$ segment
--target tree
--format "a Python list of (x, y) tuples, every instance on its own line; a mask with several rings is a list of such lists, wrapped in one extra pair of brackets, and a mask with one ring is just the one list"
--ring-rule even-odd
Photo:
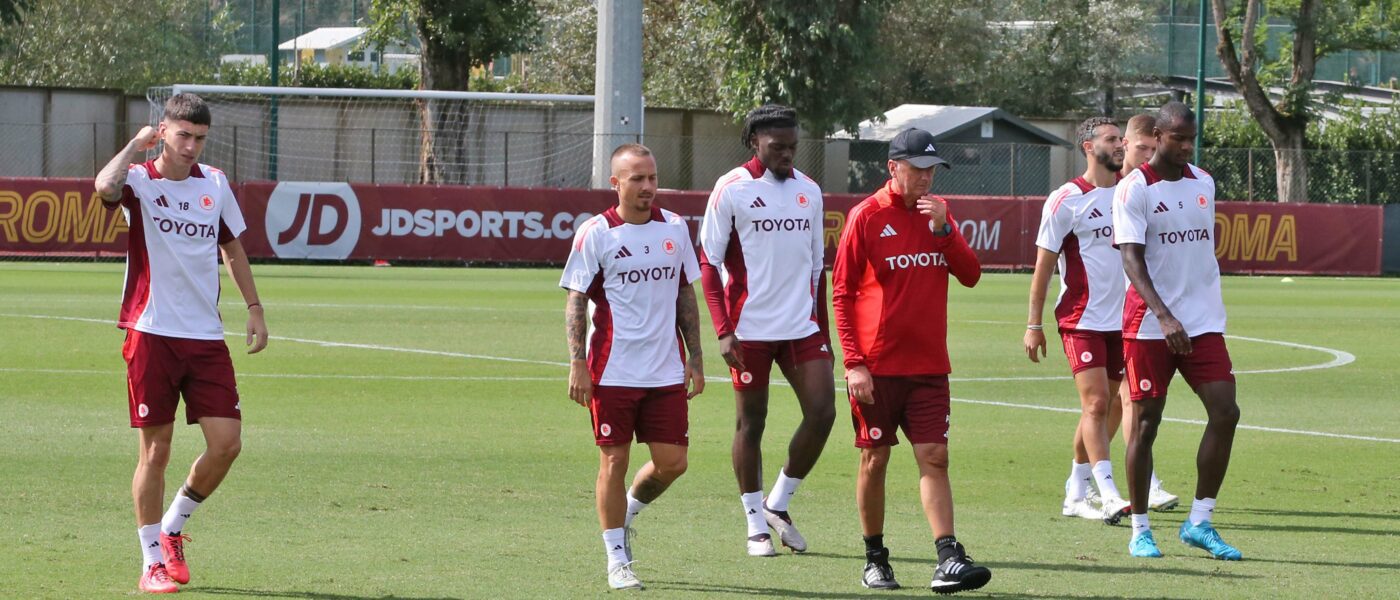
[(875, 98), (876, 80), (871, 75), (882, 60), (877, 50), (880, 24), (890, 0), (706, 0), (716, 9), (713, 14), (727, 40), (721, 53), (722, 85), (718, 91), (723, 108), (738, 115), (768, 101), (788, 104), (797, 109), (807, 128), (823, 134), (840, 127), (852, 129), (862, 120), (883, 110)]
[[(1211, 0), (1219, 41), (1216, 51), (1233, 85), (1242, 96), (1250, 113), (1270, 140), (1276, 159), (1276, 183), (1279, 201), (1304, 202), (1308, 200), (1308, 173), (1304, 151), (1312, 101), (1312, 84), (1318, 60), (1328, 54), (1343, 50), (1385, 50), (1400, 47), (1400, 38), (1394, 28), (1400, 23), (1400, 6), (1388, 0), (1342, 0), (1324, 3), (1315, 0), (1245, 0), (1243, 6), (1233, 5), (1227, 0)], [(1293, 26), (1291, 43), (1285, 45), (1276, 61), (1260, 70), (1263, 36), (1258, 33), (1259, 21), (1264, 10), (1286, 18)], [(1282, 91), (1276, 102), (1265, 88), (1271, 83), (1280, 84)]]
[[(370, 31), (367, 37), (374, 43), (406, 42), (415, 34), (421, 43), (421, 87), (430, 90), (469, 90), (473, 69), (483, 67), (495, 58), (529, 50), (538, 33), (539, 19), (533, 4), (527, 0), (373, 0), (370, 9)], [(466, 133), (470, 116), (462, 103), (430, 100), (421, 103), (423, 142), (420, 160), (420, 180), (424, 183), (460, 183), (465, 181), (468, 144)], [(412, 23), (413, 31), (406, 30), (403, 23)]]
[[(204, 30), (204, 11), (193, 18), (185, 0), (92, 0), (84, 2), (61, 0), (0, 0), (0, 40), (4, 40), (5, 50), (0, 56), (0, 85), (117, 88), (132, 94), (144, 94), (148, 87), (204, 79), (213, 75), (219, 54), (232, 48), (232, 39), (237, 26), (229, 16), (227, 5), (211, 17), (212, 32)], [(17, 6), (20, 10), (5, 12)]]

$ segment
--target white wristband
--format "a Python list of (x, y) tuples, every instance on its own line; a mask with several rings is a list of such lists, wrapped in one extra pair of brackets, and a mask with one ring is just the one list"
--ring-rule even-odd
[(1027, 325), (1027, 329), (1030, 330), (1039, 331), (1043, 330), (1043, 325)]

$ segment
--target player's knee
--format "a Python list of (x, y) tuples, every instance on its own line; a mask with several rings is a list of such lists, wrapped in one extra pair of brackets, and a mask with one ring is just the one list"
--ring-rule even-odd
[(231, 463), (238, 457), (241, 452), (241, 439), (234, 439), (209, 445), (206, 452), (210, 457), (221, 462), (227, 463)]
[(139, 464), (144, 467), (151, 468), (164, 469), (168, 464), (170, 456), (171, 445), (169, 441), (158, 441), (144, 444), (141, 449), (139, 456)]
[(1208, 414), (1210, 422), (1214, 424), (1233, 427), (1238, 424), (1241, 414), (1238, 404), (1234, 402), (1222, 403), (1212, 408)]
[(736, 436), (749, 443), (756, 443), (761, 442), (765, 427), (764, 419), (760, 418), (756, 419), (740, 416), (736, 423)]
[(1082, 410), (1085, 415), (1099, 420), (1107, 418), (1109, 411), (1109, 399), (1106, 395), (1092, 394), (1085, 397), (1082, 404)]
[(808, 411), (804, 418), (817, 425), (828, 429), (834, 425), (835, 419), (835, 410), (834, 403), (819, 403)]
[(886, 471), (889, 459), (889, 455), (888, 451), (880, 451), (877, 449), (871, 449), (862, 452), (860, 466), (862, 471), (868, 474), (882, 474)]
[(945, 445), (932, 444), (920, 447), (915, 450), (916, 458), (920, 465), (929, 469), (940, 471), (946, 471), (949, 466), (949, 460), (948, 453)]
[(672, 481), (678, 478), (685, 473), (688, 467), (688, 461), (686, 456), (682, 455), (663, 462), (658, 462), (654, 465), (657, 471), (657, 475), (661, 478), (668, 481)]

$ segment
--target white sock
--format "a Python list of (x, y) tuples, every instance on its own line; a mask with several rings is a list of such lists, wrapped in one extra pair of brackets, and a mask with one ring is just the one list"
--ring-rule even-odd
[(1072, 462), (1072, 467), (1070, 476), (1066, 482), (1066, 497), (1071, 500), (1081, 500), (1085, 498), (1087, 491), (1087, 482), (1092, 476), (1091, 465), (1088, 463), (1082, 463)]
[(160, 524), (162, 532), (168, 535), (173, 535), (182, 532), (186, 521), (200, 504), (187, 496), (177, 493), (168, 509), (164, 515)]
[(1210, 521), (1212, 517), (1216, 502), (1216, 498), (1194, 499), (1193, 500), (1189, 516), (1189, 521), (1193, 526), (1205, 521)]
[(780, 469), (780, 473), (772, 489), (767, 498), (767, 506), (770, 510), (777, 511), (787, 511), (791, 497), (795, 494), (803, 479), (791, 478), (784, 471)]
[(768, 533), (768, 527), (764, 516), (762, 512), (762, 504), (763, 502), (762, 491), (741, 494), (741, 500), (745, 512), (749, 537)]
[(1095, 463), (1092, 468), (1092, 473), (1101, 495), (1104, 499), (1113, 498), (1121, 499), (1121, 495), (1113, 479), (1111, 462), (1107, 460), (1103, 460)]
[(1150, 530), (1148, 515), (1134, 513), (1130, 515), (1134, 538), (1142, 533)]
[(649, 504), (636, 499), (629, 490), (627, 494), (627, 509), (625, 519), (624, 527), (630, 527), (632, 523), (638, 514), (649, 505)]
[(1157, 476), (1154, 469), (1151, 475), (1150, 489), (1160, 489), (1162, 486), (1162, 482)]
[(615, 565), (626, 563), (627, 561), (625, 546), (625, 528), (615, 528), (604, 530), (602, 535), (604, 544), (608, 559), (608, 569), (611, 570)]
[(160, 531), (160, 523), (155, 523), (138, 527), (138, 537), (141, 545), (143, 557), (143, 572), (153, 564), (162, 562), (163, 560), (159, 539)]

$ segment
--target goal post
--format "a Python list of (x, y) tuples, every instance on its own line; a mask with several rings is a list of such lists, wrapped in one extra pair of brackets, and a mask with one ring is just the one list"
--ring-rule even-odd
[(237, 180), (339, 181), (408, 184), (420, 183), (528, 187), (589, 187), (593, 148), (593, 96), (581, 95), (525, 94), (420, 90), (386, 90), (178, 84), (148, 89), (152, 123), (159, 119), (165, 101), (173, 94), (185, 92), (199, 94), (211, 107), (213, 122), (202, 160), (222, 168)]

